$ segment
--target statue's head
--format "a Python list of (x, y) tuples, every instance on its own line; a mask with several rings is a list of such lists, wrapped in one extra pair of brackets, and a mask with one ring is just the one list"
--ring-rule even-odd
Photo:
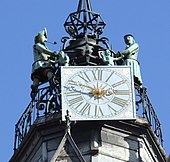
[(107, 56), (111, 56), (111, 53), (109, 49), (106, 49), (105, 54)]
[(38, 43), (45, 44), (45, 43), (47, 40), (47, 32), (46, 27), (44, 30), (39, 32), (35, 37), (34, 41), (36, 42), (34, 43)]
[(129, 34), (128, 34), (124, 36), (124, 40), (127, 45), (130, 45), (135, 43), (135, 40), (133, 35)]

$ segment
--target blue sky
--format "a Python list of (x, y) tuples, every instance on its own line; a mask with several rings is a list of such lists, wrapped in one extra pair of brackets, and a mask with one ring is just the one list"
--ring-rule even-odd
[[(50, 49), (57, 51), (62, 47), (61, 38), (68, 35), (67, 34), (64, 29), (63, 25), (69, 13), (75, 11), (77, 7), (78, 0), (51, 0), (47, 1), (37, 0), (31, 0), (27, 1), (19, 0), (15, 1), (9, 0), (1, 0), (0, 8), (1, 26), (0, 24), (1, 36), (0, 44), (1, 48), (0, 53), (1, 57), (0, 72), (1, 76), (0, 83), (0, 107), (1, 112), (0, 116), (0, 162), (7, 162), (11, 157), (13, 153), (14, 133), (15, 125), (18, 120), (30, 101), (30, 92), (31, 78), (30, 80), (31, 67), (33, 60), (32, 48), (34, 37), (39, 31), (46, 27), (48, 31), (48, 39), (51, 41), (56, 41), (59, 43), (55, 46), (49, 46)], [(139, 56), (139, 60), (141, 65), (141, 69), (143, 84), (148, 90), (149, 97), (162, 125), (164, 142), (166, 152), (170, 155), (170, 111), (169, 107), (170, 87), (170, 72), (169, 68), (170, 52), (170, 8), (169, 10), (170, 0), (144, 0), (140, 1), (132, 0), (121, 0), (117, 1), (113, 0), (91, 0), (93, 10), (100, 13), (107, 25), (103, 34), (103, 36), (108, 37), (114, 51), (125, 49), (125, 45), (123, 41), (123, 36), (128, 33), (132, 33), (135, 37), (140, 47)]]

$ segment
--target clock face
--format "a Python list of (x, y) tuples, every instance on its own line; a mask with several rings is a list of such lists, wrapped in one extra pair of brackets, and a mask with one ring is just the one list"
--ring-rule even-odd
[(130, 67), (124, 66), (113, 67), (105, 66), (74, 66), (70, 67), (61, 67), (61, 73), (62, 79), (61, 77), (62, 103), (62, 119), (65, 120), (66, 111), (68, 110), (71, 116), (70, 119), (73, 120), (107, 120), (130, 119), (135, 119), (135, 109), (134, 92), (133, 83), (130, 70)]

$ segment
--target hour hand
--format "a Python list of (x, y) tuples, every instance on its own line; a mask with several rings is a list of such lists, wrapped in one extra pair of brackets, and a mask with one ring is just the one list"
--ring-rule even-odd
[(103, 90), (103, 96), (109, 96), (115, 94), (115, 90), (114, 89), (110, 89), (110, 88), (106, 90)]

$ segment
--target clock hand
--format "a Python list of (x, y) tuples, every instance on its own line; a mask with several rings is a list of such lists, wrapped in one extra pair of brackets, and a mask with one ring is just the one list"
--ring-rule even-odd
[(95, 88), (93, 88), (89, 86), (85, 85), (81, 83), (70, 80), (69, 79), (69, 83), (73, 85), (85, 87), (85, 88), (90, 89), (90, 92), (87, 94), (90, 94), (97, 97), (97, 98), (101, 98), (102, 97), (101, 90), (99, 87), (98, 81), (97, 84), (97, 89)]
[(91, 96), (93, 94), (91, 92), (87, 93), (81, 91), (75, 90), (72, 91), (80, 93), (82, 94)]
[(109, 90), (111, 89), (104, 90), (104, 88), (99, 87), (99, 83), (97, 81), (97, 88), (94, 88), (83, 84), (79, 82), (74, 82), (76, 81), (69, 80), (69, 83), (72, 85), (81, 86), (91, 90), (89, 93), (85, 93), (80, 91), (78, 91), (84, 94), (90, 95), (88, 94), (90, 94), (94, 96), (97, 96), (99, 98), (106, 97), (104, 96), (109, 96), (115, 93), (114, 90)]
[(115, 94), (115, 90), (114, 89), (110, 89), (110, 88), (106, 90), (103, 90), (103, 96), (111, 96), (109, 95)]
[(95, 89), (91, 87), (78, 82), (75, 82), (71, 80), (69, 80), (69, 83), (73, 85), (80, 86), (93, 90)]
[(92, 92), (88, 92), (88, 93), (80, 91), (81, 90), (76, 90), (75, 87), (71, 86), (72, 87), (66, 86), (63, 87), (65, 88), (69, 91), (72, 92), (76, 92), (87, 95), (91, 96), (92, 94)]
[(104, 95), (109, 96), (113, 94), (126, 95), (130, 94), (129, 93), (129, 90), (117, 90), (109, 88), (110, 89), (104, 90)]
[(93, 95), (97, 96), (98, 98), (102, 98), (102, 97), (106, 98), (106, 96), (109, 96), (116, 93), (115, 92), (113, 89), (109, 89), (105, 90), (100, 88), (96, 89), (95, 89), (92, 91)]

